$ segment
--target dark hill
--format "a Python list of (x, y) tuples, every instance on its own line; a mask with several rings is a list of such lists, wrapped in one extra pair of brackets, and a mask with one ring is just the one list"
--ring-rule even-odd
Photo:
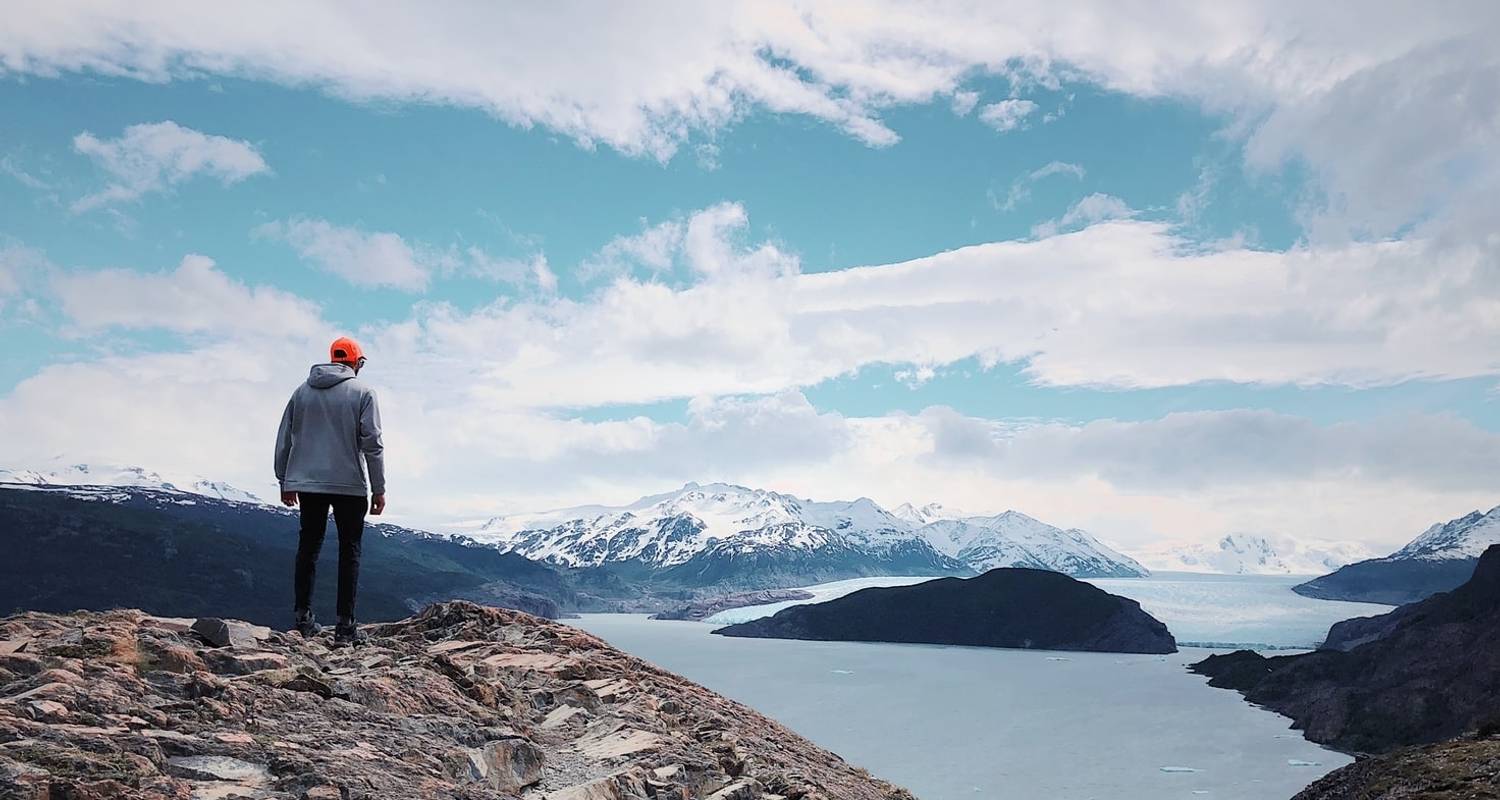
[(1209, 658), (1192, 666), (1193, 670), (1211, 677), (1210, 684), (1241, 691), (1249, 701), (1291, 717), (1309, 739), (1348, 751), (1381, 752), (1402, 746), (1442, 741), (1484, 726), (1500, 715), (1500, 544), (1486, 550), (1469, 581), (1457, 589), (1399, 609), (1382, 617), (1364, 618), (1334, 627), (1327, 649), (1301, 655), (1267, 658), (1248, 651)]
[(1061, 574), (1044, 570), (1001, 568), (970, 579), (944, 578), (910, 586), (865, 589), (828, 602), (787, 608), (771, 617), (722, 628), (714, 633), (738, 637), (943, 644), (1038, 649), (1149, 653), (1175, 653), (1175, 641), (1166, 627), (1141, 609), (1138, 603)]
[[(291, 623), (291, 565), (297, 542), (297, 517), (290, 510), (147, 489), (108, 487), (28, 487), (0, 487), (0, 546), (6, 554), (0, 561), (0, 615), (22, 610), (55, 611), (132, 607), (175, 616), (227, 616), (280, 627)], [(403, 618), (428, 601), (462, 598), (553, 617), (581, 602), (573, 577), (524, 557), (387, 524), (369, 524), (364, 539), (359, 605), (361, 619), (371, 622)], [(321, 560), (315, 610), (331, 618), (337, 558), (336, 536), (331, 521)]]
[(1351, 564), (1293, 587), (1293, 591), (1305, 596), (1320, 599), (1400, 605), (1417, 602), (1438, 593), (1450, 591), (1465, 583), (1473, 573), (1478, 559), (1442, 559), (1438, 560), (1381, 558)]

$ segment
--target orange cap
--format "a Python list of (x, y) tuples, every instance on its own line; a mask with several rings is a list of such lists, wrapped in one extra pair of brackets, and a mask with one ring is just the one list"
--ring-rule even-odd
[(351, 338), (341, 336), (330, 345), (330, 361), (334, 363), (345, 363), (355, 367), (364, 357), (362, 349), (358, 343)]

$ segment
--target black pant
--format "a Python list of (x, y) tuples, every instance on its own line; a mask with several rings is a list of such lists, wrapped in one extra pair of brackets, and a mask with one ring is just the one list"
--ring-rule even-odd
[(363, 496), (341, 495), (303, 492), (298, 494), (301, 521), (299, 545), (295, 566), (295, 610), (300, 613), (310, 610), (317, 563), (325, 535), (330, 506), (333, 512), (339, 540), (337, 614), (340, 622), (353, 622), (364, 521), (369, 501)]

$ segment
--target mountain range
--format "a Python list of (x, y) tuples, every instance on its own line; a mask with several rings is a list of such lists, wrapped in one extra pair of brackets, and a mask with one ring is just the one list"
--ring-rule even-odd
[[(292, 559), (298, 543), (296, 510), (151, 486), (64, 485), (0, 481), (0, 547), (8, 556), (0, 561), (0, 615), (26, 610), (57, 611), (135, 607), (158, 613), (231, 616), (282, 627), (291, 623)], [(466, 540), (370, 521), (364, 535), (359, 609), (363, 621), (399, 619), (428, 602), (462, 598), (554, 618), (569, 610), (649, 610), (665, 603), (645, 604), (645, 593), (611, 575), (589, 570), (563, 570)], [(330, 619), (338, 547), (331, 529), (320, 560), (314, 608)]]
[(1451, 591), (1469, 580), (1480, 557), (1490, 545), (1500, 544), (1500, 505), (1487, 512), (1476, 511), (1443, 523), (1433, 525), (1405, 546), (1388, 556), (1357, 562), (1294, 587), (1294, 591), (1313, 598), (1384, 603), (1398, 605), (1419, 601), (1440, 592)]
[(228, 501), (262, 504), (264, 500), (255, 494), (225, 483), (196, 476), (167, 478), (159, 473), (136, 466), (121, 466), (78, 463), (64, 463), (59, 459), (38, 469), (0, 469), (0, 483), (23, 484), (41, 486), (103, 486), (143, 488), (172, 493), (192, 494)]
[(892, 513), (868, 498), (822, 503), (777, 492), (722, 483), (689, 483), (675, 491), (645, 497), (624, 507), (590, 506), (489, 519), (471, 536), (533, 559), (569, 567), (617, 566), (637, 570), (654, 580), (693, 586), (712, 584), (741, 587), (789, 586), (874, 575), (972, 575), (997, 567), (1027, 567), (1057, 571), (1077, 577), (1137, 577), (1149, 574), (1144, 567), (1079, 529), (1063, 530), (1014, 511), (991, 516), (963, 515), (935, 505), (902, 506)]

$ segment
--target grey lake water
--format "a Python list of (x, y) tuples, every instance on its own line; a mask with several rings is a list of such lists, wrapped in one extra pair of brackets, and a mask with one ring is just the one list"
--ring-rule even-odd
[[(922, 800), (1066, 798), (1112, 800), (1195, 798), (1285, 800), (1318, 777), (1352, 759), (1305, 741), (1282, 716), (1246, 704), (1237, 693), (1211, 688), (1185, 666), (1219, 650), (1191, 647), (1169, 656), (1075, 653), (938, 646), (726, 638), (712, 635), (712, 623), (650, 621), (643, 615), (597, 614), (570, 622), (625, 650), (751, 706), (876, 775), (911, 789)], [(1289, 592), (1296, 579), (1168, 575), (1122, 582), (1097, 581), (1108, 590), (1134, 597), (1171, 627), (1180, 639), (1291, 647), (1312, 644), (1337, 619), (1382, 612), (1386, 607), (1307, 600)], [(736, 618), (774, 612), (779, 606), (729, 612)], [(851, 588), (817, 587), (822, 600)]]

